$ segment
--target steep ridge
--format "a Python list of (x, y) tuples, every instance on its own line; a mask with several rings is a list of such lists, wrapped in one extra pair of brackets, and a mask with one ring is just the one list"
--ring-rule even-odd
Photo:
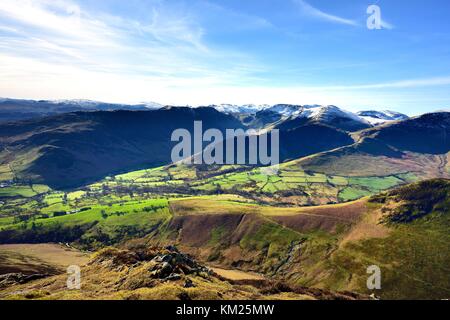
[(90, 181), (101, 178), (111, 173), (161, 165), (170, 163), (172, 147), (176, 144), (170, 140), (172, 132), (181, 127), (193, 132), (194, 121), (201, 120), (205, 129), (216, 128), (224, 132), (228, 128), (238, 128), (243, 127), (234, 117), (220, 113), (211, 108), (168, 108), (163, 110), (149, 111), (129, 111), (72, 113), (34, 120), (16, 122), (0, 125), (0, 142), (3, 147), (0, 157), (2, 164), (21, 162), (15, 165), (18, 169), (18, 179), (40, 181), (54, 187), (78, 186)]
[(450, 180), (436, 179), (407, 185), (379, 195), (347, 204), (307, 208), (282, 209), (278, 208), (253, 208), (246, 205), (241, 206), (241, 215), (235, 203), (230, 208), (237, 213), (216, 213), (211, 205), (206, 204), (200, 205), (201, 214), (196, 214), (188, 208), (197, 208), (200, 204), (181, 201), (172, 206), (174, 216), (167, 228), (150, 236), (151, 241), (164, 239), (178, 243), (184, 250), (200, 258), (223, 266), (264, 273), (291, 283), (335, 290), (348, 290), (370, 294), (366, 286), (367, 275), (366, 270), (370, 265), (377, 264), (383, 271), (383, 288), (375, 294), (388, 299), (416, 299), (429, 298), (442, 299), (449, 296), (450, 285), (445, 268), (450, 258), (447, 247), (450, 231), (449, 216)]
[[(188, 255), (182, 253), (174, 246), (161, 247), (151, 246), (133, 246), (120, 249), (111, 247), (101, 250), (93, 255), (87, 265), (82, 266), (83, 278), (83, 290), (68, 290), (67, 285), (67, 276), (63, 274), (54, 276), (28, 277), (15, 282), (14, 274), (0, 275), (0, 287), (3, 283), (0, 299), (25, 299), (29, 300), (40, 299), (64, 300), (77, 299), (147, 300), (151, 299), (166, 300), (252, 300), (274, 299), (317, 300), (343, 300), (370, 299), (367, 296), (349, 292), (334, 292), (291, 285), (282, 282), (262, 279), (254, 280), (232, 280), (226, 279), (216, 273), (211, 269), (199, 263)], [(10, 280), (2, 282), (2, 278)]]
[(364, 130), (353, 135), (357, 142), (355, 144), (299, 160), (298, 164), (305, 169), (330, 174), (337, 173), (356, 176), (364, 174), (371, 174), (375, 175), (404, 172), (430, 172), (429, 177), (447, 177), (449, 173), (441, 168), (446, 164), (447, 154), (450, 150), (450, 142), (447, 137), (450, 133), (450, 113), (443, 112), (429, 114), (399, 122), (385, 124), (379, 127)]
[[(80, 112), (4, 124), (0, 125), (0, 143), (2, 147), (0, 154), (0, 163), (14, 168), (15, 179), (24, 182), (43, 183), (55, 188), (80, 186), (112, 174), (168, 164), (171, 162), (171, 151), (176, 142), (171, 142), (172, 132), (177, 129), (187, 129), (193, 138), (194, 121), (203, 121), (203, 131), (212, 128), (218, 129), (223, 133), (228, 129), (247, 129), (247, 127), (233, 116), (221, 113), (210, 107), (200, 108), (167, 107), (158, 110), (148, 111)], [(318, 123), (312, 123), (280, 131), (280, 160), (284, 161), (351, 144), (353, 140), (347, 132)]]

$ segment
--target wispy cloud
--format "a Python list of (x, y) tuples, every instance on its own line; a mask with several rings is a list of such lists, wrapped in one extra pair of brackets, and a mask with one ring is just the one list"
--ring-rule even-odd
[(381, 23), (381, 27), (384, 29), (386, 29), (391, 30), (395, 28), (396, 27), (392, 24), (382, 19)]
[[(139, 20), (103, 12), (92, 12), (70, 0), (0, 0), (0, 9), (0, 95), (30, 95), (41, 92), (36, 96), (93, 98), (110, 100), (122, 96), (121, 101), (139, 100), (158, 95), (163, 89), (181, 87), (191, 88), (197, 86), (206, 88), (212, 86), (256, 80), (255, 75), (262, 68), (252, 58), (242, 53), (224, 48), (211, 48), (204, 39), (205, 31), (193, 14), (183, 9), (168, 7), (165, 2), (155, 1), (151, 6), (141, 9), (149, 11), (144, 20)], [(9, 79), (3, 75), (9, 75)]]
[[(376, 89), (392, 89), (409, 88), (428, 87), (445, 86), (450, 85), (450, 76), (445, 76), (443, 77), (439, 77), (423, 78), (403, 80), (370, 84), (365, 84), (342, 86), (328, 86), (324, 88), (331, 90), (345, 90)], [(324, 87), (319, 88), (323, 89)]]
[(319, 9), (314, 7), (305, 1), (303, 0), (294, 0), (294, 3), (296, 3), (302, 11), (305, 14), (313, 17), (319, 19), (331, 22), (347, 25), (353, 26), (357, 26), (358, 24), (356, 21), (337, 16), (329, 13), (327, 13)]
[(219, 4), (206, 1), (201, 1), (199, 6), (199, 10), (203, 12), (208, 12), (208, 16), (206, 19), (218, 21), (222, 21), (226, 19), (228, 23), (220, 23), (218, 27), (230, 30), (230, 28), (234, 30), (257, 30), (275, 28), (275, 27), (270, 21), (265, 18), (259, 16), (241, 12), (232, 9)]
[[(391, 106), (391, 102), (424, 104), (435, 99), (450, 101), (450, 76), (397, 80), (397, 71), (404, 71), (401, 66), (408, 62), (407, 70), (413, 73), (412, 64), (425, 65), (423, 60), (405, 60), (411, 50), (410, 46), (404, 49), (394, 46), (391, 51), (384, 48), (394, 40), (385, 34), (388, 41), (364, 48), (360, 46), (349, 49), (357, 40), (367, 41), (365, 32), (351, 32), (351, 39), (332, 39), (320, 36), (328, 29), (318, 27), (299, 40), (284, 36), (277, 28), (298, 31), (298, 16), (274, 7), (271, 14), (263, 10), (244, 10), (238, 5), (217, 5), (211, 0), (192, 0), (187, 5), (185, 1), (138, 0), (111, 9), (112, 5), (104, 6), (101, 1), (63, 0), (0, 0), (0, 96), (42, 99), (88, 99), (130, 103), (154, 100), (164, 104), (257, 103), (310, 103), (352, 105), (378, 105)], [(365, 24), (340, 17), (313, 7), (303, 0), (295, 0), (303, 13), (321, 21), (365, 28)], [(449, 74), (446, 64), (442, 64), (428, 71), (438, 70), (443, 75)], [(333, 50), (313, 50), (325, 45), (329, 48), (333, 44)], [(394, 27), (384, 21), (383, 28)], [(436, 58), (434, 48), (428, 56)], [(447, 48), (441, 60), (446, 62)], [(371, 82), (366, 82), (369, 74), (373, 75)]]

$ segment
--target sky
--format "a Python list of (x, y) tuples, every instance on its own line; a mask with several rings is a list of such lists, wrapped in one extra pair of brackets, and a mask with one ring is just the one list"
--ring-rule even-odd
[[(332, 104), (354, 111), (372, 109), (390, 109), (413, 115), (450, 108), (450, 2), (446, 0), (338, 0), (127, 0), (0, 0), (0, 97), (35, 99), (86, 99), (122, 103), (156, 102), (171, 105), (250, 104)], [(381, 29), (367, 28), (368, 7), (374, 3), (381, 9)]]

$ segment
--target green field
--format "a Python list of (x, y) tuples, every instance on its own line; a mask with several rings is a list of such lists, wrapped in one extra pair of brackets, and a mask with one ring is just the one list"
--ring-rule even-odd
[(107, 220), (119, 215), (123, 221), (128, 221), (139, 212), (158, 203), (158, 198), (173, 199), (197, 196), (216, 196), (222, 194), (235, 194), (251, 202), (269, 205), (283, 204), (288, 206), (321, 205), (351, 201), (419, 179), (413, 174), (407, 173), (387, 176), (359, 177), (332, 176), (303, 170), (294, 162), (281, 165), (278, 173), (274, 175), (264, 175), (259, 168), (250, 168), (239, 166), (218, 166), (206, 168), (183, 165), (175, 165), (131, 172), (126, 174), (108, 177), (98, 182), (77, 190), (60, 191), (50, 190), (47, 186), (35, 184), (31, 186), (16, 184), (0, 189), (0, 226), (4, 228), (31, 227), (32, 224), (46, 226), (55, 222), (71, 225), (91, 223), (97, 221), (104, 221), (98, 217), (107, 216)]
[(31, 186), (21, 185), (15, 185), (3, 188), (0, 188), (0, 198), (11, 197), (22, 197), (26, 198), (35, 196), (50, 191), (50, 188), (44, 185), (35, 184)]
[[(359, 240), (344, 245), (340, 244), (358, 218), (349, 222), (343, 217), (357, 207), (360, 213), (366, 210), (363, 204), (367, 199), (346, 203), (419, 179), (414, 173), (383, 176), (350, 177), (305, 171), (295, 165), (283, 165), (276, 175), (264, 175), (256, 168), (235, 167), (226, 169), (218, 167), (208, 170), (183, 165), (157, 168), (108, 177), (98, 182), (76, 190), (52, 190), (42, 185), (14, 185), (4, 188), (0, 204), (0, 243), (27, 243), (68, 242), (85, 249), (93, 250), (109, 245), (115, 245), (128, 240), (152, 236), (153, 240), (170, 243), (179, 241), (183, 244), (195, 243), (202, 247), (205, 260), (234, 265), (238, 263), (241, 268), (289, 278), (292, 283), (307, 286), (316, 286), (338, 290), (362, 290), (366, 264), (379, 263), (385, 270), (388, 281), (383, 296), (393, 298), (403, 297), (404, 293), (396, 289), (395, 284), (402, 281), (400, 274), (417, 274), (411, 283), (402, 283), (402, 288), (419, 288), (414, 298), (427, 296), (432, 288), (440, 298), (448, 286), (443, 279), (448, 255), (438, 255), (446, 250), (447, 240), (439, 242), (448, 230), (448, 215), (442, 216), (437, 213), (409, 224), (392, 227), (388, 237)], [(176, 217), (194, 217), (200, 220), (185, 220), (178, 230), (169, 227)], [(419, 206), (398, 213), (412, 212), (414, 217), (421, 217), (423, 208)], [(379, 204), (372, 204), (368, 208), (376, 208)], [(434, 264), (435, 274), (429, 273)], [(330, 206), (313, 207), (318, 204)], [(412, 195), (421, 193), (413, 190)], [(423, 198), (433, 198), (427, 194)], [(441, 289), (436, 283), (442, 283)]]
[(327, 175), (314, 172), (304, 171), (293, 162), (281, 165), (278, 173), (273, 175), (266, 175), (258, 168), (249, 168), (238, 166), (211, 167), (206, 171), (202, 168), (184, 165), (174, 165), (147, 170), (142, 170), (107, 178), (100, 182), (90, 186), (91, 191), (97, 192), (107, 188), (119, 193), (128, 188), (159, 194), (182, 194), (186, 195), (199, 194), (237, 194), (256, 199), (277, 203), (281, 199), (291, 205), (319, 205), (353, 200), (389, 189), (402, 184), (412, 182), (418, 179), (414, 174), (402, 173), (396, 175), (361, 177), (350, 177), (334, 175)]

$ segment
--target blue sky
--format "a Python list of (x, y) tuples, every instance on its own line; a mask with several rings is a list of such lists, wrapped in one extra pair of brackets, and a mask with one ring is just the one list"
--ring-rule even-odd
[[(394, 109), (411, 115), (448, 108), (450, 104), (450, 4), (447, 0), (375, 0), (371, 1), (357, 0), (189, 0), (183, 1), (137, 0), (0, 0), (0, 96), (37, 99), (87, 99), (130, 103), (153, 101), (165, 104), (188, 105), (206, 105), (215, 103), (254, 104), (294, 103), (303, 104), (334, 104), (355, 111), (365, 109)], [(382, 30), (369, 30), (366, 25), (368, 6), (375, 3), (381, 8)]]

